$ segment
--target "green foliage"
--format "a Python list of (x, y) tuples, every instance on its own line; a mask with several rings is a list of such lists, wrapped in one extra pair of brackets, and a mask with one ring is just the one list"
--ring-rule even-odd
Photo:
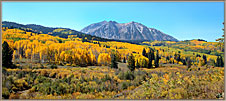
[(219, 67), (224, 67), (224, 62), (222, 56), (218, 56), (216, 62), (216, 66)]
[(10, 94), (9, 89), (5, 87), (3, 87), (2, 90), (2, 95), (3, 99), (8, 99)]
[(12, 58), (13, 50), (11, 49), (6, 41), (4, 41), (2, 45), (2, 49), (3, 47), (2, 52), (2, 66), (6, 67), (7, 68), (14, 68), (12, 61)]
[[(58, 78), (60, 73), (56, 73), (57, 76), (49, 78), (48, 76), (41, 76), (39, 72), (46, 70), (44, 69), (40, 69), (37, 71), (30, 72), (18, 69), (16, 72), (6, 72), (10, 75), (5, 79), (6, 76), (3, 77), (3, 94), (4, 98), (22, 98), (22, 95), (16, 95), (17, 93), (12, 92), (18, 92), (28, 90), (28, 95), (26, 96), (28, 99), (32, 98), (36, 98), (40, 96), (52, 96), (59, 97), (59, 99), (63, 99), (63, 96), (68, 99), (75, 99), (70, 96), (76, 93), (83, 94), (87, 94), (94, 97), (91, 99), (99, 99), (99, 93), (102, 97), (104, 96), (109, 99), (113, 98), (117, 93), (120, 96), (115, 98), (120, 99), (131, 99), (139, 97), (139, 99), (149, 98), (160, 99), (181, 99), (185, 98), (187, 99), (196, 98), (194, 99), (207, 97), (210, 98), (222, 98), (222, 93), (223, 81), (224, 72), (223, 74), (223, 68), (213, 69), (207, 69), (208, 73), (204, 68), (200, 67), (196, 69), (191, 67), (192, 72), (187, 72), (183, 70), (184, 68), (171, 69), (167, 68), (146, 69), (144, 68), (135, 70), (134, 72), (128, 71), (122, 71), (117, 75), (112, 74), (112, 71), (116, 71), (118, 70), (109, 68), (110, 70), (103, 68), (95, 69), (99, 67), (97, 67), (92, 69), (84, 68), (64, 69), (60, 68), (52, 70), (53, 69), (46, 69), (53, 72), (57, 70), (62, 73), (67, 75), (63, 78)], [(18, 79), (18, 73), (23, 72), (22, 79)], [(207, 96), (205, 89), (211, 89), (211, 93)], [(95, 72), (98, 73), (90, 77), (91, 72)], [(77, 74), (82, 72), (81, 76)], [(99, 72), (103, 72), (100, 76)], [(85, 72), (81, 71), (85, 70)], [(211, 73), (212, 75), (208, 74)]]
[(27, 40), (24, 38), (7, 38), (13, 40), (15, 42), (21, 40)]
[(101, 80), (104, 82), (109, 80), (113, 80), (112, 79), (109, 75), (105, 75), (105, 77)]
[(135, 60), (133, 54), (131, 54), (128, 59), (128, 68), (131, 70), (129, 71), (134, 71), (135, 69)]
[(177, 62), (178, 64), (181, 60), (181, 56), (179, 52), (174, 54), (174, 58)]
[(159, 59), (160, 59), (159, 55), (158, 50), (157, 50), (155, 58), (155, 68), (159, 67)]
[[(223, 52), (219, 52), (219, 48), (214, 47), (208, 43), (196, 42), (193, 43), (189, 41), (181, 42), (159, 42), (164, 46), (156, 46), (148, 52), (144, 49), (148, 46), (141, 46), (124, 43), (118, 46), (116, 42), (112, 44), (109, 42), (93, 41), (98, 39), (97, 37), (86, 35), (68, 29), (58, 30), (59, 31), (54, 31), (54, 33), (48, 33), (57, 36), (68, 37), (68, 34), (75, 35), (67, 39), (56, 37), (49, 39), (57, 44), (55, 49), (51, 49), (52, 45), (46, 45), (49, 47), (43, 48), (42, 53), (34, 52), (34, 61), (41, 57), (44, 61), (39, 67), (37, 63), (26, 63), (29, 58), (24, 59), (25, 53), (24, 47), (31, 47), (27, 44), (9, 44), (13, 47), (15, 46), (23, 47), (23, 49), (18, 48), (19, 53), (22, 57), (23, 62), (18, 65), (22, 68), (16, 69), (8, 69), (14, 66), (4, 66), (3, 69), (2, 85), (3, 95), (4, 98), (23, 98), (23, 96), (34, 99), (38, 98), (45, 99), (45, 98), (72, 99), (88, 98), (92, 99), (142, 99), (194, 99), (209, 98), (213, 99), (218, 98), (222, 98), (224, 93), (224, 81), (224, 68), (217, 68), (224, 66)], [(108, 58), (108, 64), (111, 60), (111, 68), (104, 66), (97, 66), (90, 61), (96, 61), (96, 59), (100, 53), (112, 54), (111, 59)], [(64, 45), (58, 51), (58, 44), (62, 42), (71, 43), (68, 48), (63, 49)], [(193, 52), (193, 47), (195, 51), (198, 51), (219, 54), (219, 57), (216, 56)], [(46, 68), (50, 63), (55, 63), (65, 65), (63, 64), (69, 65), (65, 68), (57, 68), (57, 65), (53, 64)], [(146, 56), (145, 61), (140, 61), (140, 58), (136, 58), (137, 62), (135, 66), (135, 56)], [(167, 63), (174, 63), (175, 60), (180, 64), (187, 65), (188, 72), (185, 67), (177, 64), (172, 65)], [(72, 50), (75, 50), (82, 45), (87, 46), (77, 50), (79, 51), (74, 55)], [(212, 46), (205, 49), (196, 49), (204, 46), (205, 45)], [(126, 58), (129, 53), (130, 55), (128, 58), (128, 68), (126, 68)], [(119, 64), (119, 69), (112, 69), (114, 68), (118, 68), (118, 64), (122, 59), (124, 63)], [(85, 42), (74, 47), (74, 44), (81, 43), (81, 39)], [(65, 55), (59, 56), (61, 51), (65, 51)], [(87, 63), (91, 67), (77, 67), (83, 65), (87, 66)], [(161, 68), (147, 69), (145, 68), (159, 67), (159, 64)], [(44, 46), (41, 42), (46, 42), (42, 40), (38, 43)], [(69, 63), (77, 60), (81, 60), (74, 63)], [(86, 54), (92, 53), (92, 57)], [(212, 67), (214, 63), (218, 67)], [(14, 39), (6, 40), (13, 42)], [(30, 49), (39, 51), (39, 48), (35, 49)], [(80, 62), (85, 62), (81, 65), (79, 65)], [(93, 42), (95, 43), (94, 47), (97, 49), (93, 48)], [(18, 53), (14, 52), (17, 56), (18, 59)], [(9, 48), (6, 43), (3, 48), (7, 46)], [(112, 53), (111, 50), (117, 50)], [(103, 58), (101, 61), (105, 60), (107, 58)], [(165, 44), (169, 47), (164, 47)], [(44, 62), (51, 62), (48, 64)], [(192, 64), (196, 66), (191, 67)], [(26, 34), (26, 32), (20, 32)], [(156, 48), (156, 54), (154, 53)], [(187, 53), (186, 50), (190, 50)], [(115, 95), (119, 95), (116, 98)], [(137, 54), (130, 54), (131, 53), (135, 53)], [(47, 32), (52, 32), (51, 30)], [(97, 47), (102, 45), (102, 47)], [(175, 46), (176, 48), (171, 48)]]
[(191, 60), (188, 56), (188, 58), (186, 58), (187, 70), (190, 68), (191, 68)]
[(124, 56), (123, 61), (123, 63), (126, 63), (126, 58)]
[(57, 69), (58, 68), (57, 65), (54, 64), (49, 67), (52, 69)]
[(138, 61), (137, 59), (136, 66), (135, 66), (137, 69), (141, 67), (139, 62)]
[(147, 54), (145, 48), (143, 48), (142, 55), (146, 57), (147, 57)]
[(128, 82), (123, 82), (121, 83), (120, 83), (119, 87), (121, 87), (119, 88), (123, 90), (128, 88), (129, 84)]
[(125, 72), (123, 72), (123, 71), (118, 74), (119, 79), (124, 80), (133, 80), (135, 77), (133, 73), (129, 71)]
[(207, 59), (206, 55), (203, 55), (204, 64), (207, 64)]
[(154, 60), (155, 60), (154, 54), (154, 50), (151, 48), (150, 47), (150, 52), (148, 54), (149, 63), (148, 64), (148, 68), (152, 68), (153, 67), (152, 62)]
[(112, 54), (111, 59), (111, 68), (119, 69), (118, 68), (118, 64), (116, 60), (116, 55), (114, 54)]

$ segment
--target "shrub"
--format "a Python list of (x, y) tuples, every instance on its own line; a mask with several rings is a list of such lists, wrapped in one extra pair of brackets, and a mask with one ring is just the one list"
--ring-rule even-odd
[(191, 68), (191, 61), (189, 57), (187, 60), (187, 69)]
[(3, 87), (2, 90), (2, 95), (3, 99), (8, 99), (10, 94), (9, 90), (7, 88)]
[(19, 99), (20, 97), (18, 93), (12, 93), (11, 95), (10, 93), (9, 99)]
[(108, 80), (112, 80), (112, 79), (108, 74), (106, 75), (105, 76), (102, 80), (104, 82)]
[(60, 66), (64, 66), (64, 63), (60, 62), (59, 64)]
[(42, 70), (40, 74), (43, 76), (48, 76), (48, 72), (46, 70)]
[(23, 66), (24, 69), (32, 69), (32, 65), (30, 64), (28, 65)]
[(24, 72), (22, 70), (20, 73), (19, 71), (18, 77), (19, 79), (23, 77), (24, 76)]
[(128, 82), (123, 82), (119, 84), (119, 89), (122, 90), (127, 89), (131, 84)]
[(128, 71), (125, 73), (126, 80), (133, 80), (135, 77), (133, 73)]
[(49, 77), (54, 78), (56, 77), (56, 73), (55, 72), (51, 72), (49, 75)]
[(57, 69), (58, 68), (57, 65), (54, 64), (49, 67), (52, 69)]
[(119, 79), (124, 80), (133, 80), (135, 77), (133, 73), (129, 71), (125, 72), (120, 72), (118, 76)]
[(44, 69), (44, 68), (43, 64), (40, 64), (36, 67), (43, 69)]

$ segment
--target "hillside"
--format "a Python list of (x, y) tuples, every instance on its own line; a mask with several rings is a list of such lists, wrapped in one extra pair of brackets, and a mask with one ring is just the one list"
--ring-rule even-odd
[(204, 40), (199, 39), (196, 39), (192, 40), (188, 40), (176, 42), (168, 41), (155, 41), (149, 42), (145, 41), (139, 44), (151, 46), (161, 46), (170, 47), (172, 48), (184, 50), (184, 51), (195, 52), (203, 53), (212, 55), (221, 56), (219, 55), (223, 56), (224, 54), (224, 49), (223, 47), (221, 51), (220, 48), (222, 47), (219, 47), (218, 42), (208, 42)]
[[(139, 44), (134, 44), (120, 41), (99, 41), (91, 39), (96, 37), (87, 38), (85, 33), (81, 38), (76, 35), (72, 35), (67, 29), (59, 28), (53, 30), (48, 34), (33, 32), (36, 30), (22, 26), (17, 27), (2, 27), (2, 43), (8, 43), (9, 48), (12, 49), (12, 60), (13, 66), (3, 65), (3, 98), (6, 99), (153, 99), (192, 99), (222, 99), (224, 94), (224, 64), (224, 55), (217, 42), (208, 42), (204, 40), (188, 40), (176, 42), (174, 41), (140, 41)], [(68, 36), (66, 38), (53, 35), (55, 33), (62, 33)], [(112, 61), (113, 60), (118, 63), (118, 68), (111, 67)], [(133, 59), (134, 72), (128, 67), (131, 62), (131, 59)], [(211, 93), (210, 91), (204, 89), (211, 89)], [(3, 50), (6, 45), (3, 45)]]
[(81, 38), (85, 38), (85, 37), (90, 40), (93, 39), (91, 40), (103, 41), (107, 41), (107, 39), (86, 34), (75, 30), (67, 28), (56, 28), (41, 26), (43, 25), (29, 24), (25, 25), (16, 23), (14, 22), (3, 21), (2, 23), (2, 27), (7, 27), (11, 29), (16, 28), (23, 30), (27, 32), (31, 32), (39, 34), (48, 34), (54, 36), (58, 36), (62, 38), (68, 38), (68, 35), (77, 35), (77, 37)]
[[(215, 50), (218, 52), (219, 48), (215, 47), (215, 43), (196, 40), (192, 40), (184, 42), (163, 41), (143, 42), (144, 45), (133, 44), (124, 42), (108, 41), (100, 41), (90, 40), (85, 37), (84, 38), (80, 38), (75, 35), (68, 35), (68, 38), (64, 38), (57, 36), (53, 36), (50, 34), (39, 34), (37, 33), (24, 31), (23, 29), (2, 27), (2, 43), (8, 43), (9, 49), (12, 49), (12, 61), (15, 66), (3, 65), (3, 79), (2, 84), (3, 98), (6, 99), (154, 99), (210, 99), (220, 99), (224, 98), (224, 77), (223, 58), (218, 56), (204, 53), (187, 51), (182, 48), (173, 47), (173, 45), (186, 46), (191, 48), (195, 47), (199, 47), (204, 44), (209, 46), (210, 50)], [(113, 58), (118, 64), (118, 68), (111, 66)], [(128, 66), (133, 58), (133, 67), (135, 67), (134, 72)], [(52, 32), (60, 32), (65, 29), (56, 29)], [(154, 60), (150, 60), (150, 53), (156, 58)], [(187, 62), (189, 57), (193, 62)], [(7, 45), (3, 44), (3, 49), (5, 49)], [(186, 67), (191, 64), (191, 67)], [(210, 92), (206, 89), (212, 90)], [(85, 39), (88, 41), (83, 41)], [(207, 48), (202, 48), (207, 50)]]

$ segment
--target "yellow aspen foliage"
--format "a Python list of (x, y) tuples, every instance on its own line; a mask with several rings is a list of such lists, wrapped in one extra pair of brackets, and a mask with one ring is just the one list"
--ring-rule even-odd
[(42, 59), (43, 55), (42, 57), (43, 53), (41, 52), (39, 53), (40, 61), (42, 61)]
[(16, 52), (16, 50), (14, 50), (13, 53), (13, 62), (15, 62)]
[(22, 56), (20, 54), (20, 62), (22, 60)]
[(30, 58), (31, 53), (31, 49), (26, 49), (25, 54), (26, 58)]
[(144, 68), (148, 67), (149, 59), (146, 57), (140, 54), (135, 54), (135, 65), (137, 65), (137, 61), (138, 62), (140, 66)]
[(101, 65), (105, 65), (105, 66), (110, 64), (111, 60), (111, 58), (109, 54), (105, 53), (101, 53), (98, 57), (98, 64)]

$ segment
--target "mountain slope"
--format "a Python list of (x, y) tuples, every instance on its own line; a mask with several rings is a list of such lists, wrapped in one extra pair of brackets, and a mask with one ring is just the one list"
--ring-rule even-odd
[(57, 28), (47, 27), (39, 25), (33, 24), (29, 24), (25, 25), (16, 23), (15, 22), (3, 21), (2, 23), (2, 27), (14, 28), (18, 28), (29, 32), (32, 32), (40, 34), (40, 33), (54, 35), (52, 36), (57, 36), (65, 38), (69, 37), (67, 36), (70, 35), (77, 35), (77, 37), (81, 38), (85, 38), (85, 37), (89, 40), (105, 41), (108, 41), (108, 39), (106, 39), (99, 37), (94, 36), (83, 33), (72, 29), (66, 28)]
[(88, 26), (81, 30), (81, 32), (96, 36), (104, 38), (112, 39), (125, 40), (150, 40), (167, 41), (179, 41), (173, 37), (162, 32), (158, 30), (153, 28), (149, 28), (142, 24), (136, 22), (124, 23), (118, 23), (114, 21), (108, 21), (110, 22), (104, 21), (101, 22), (92, 24)]

